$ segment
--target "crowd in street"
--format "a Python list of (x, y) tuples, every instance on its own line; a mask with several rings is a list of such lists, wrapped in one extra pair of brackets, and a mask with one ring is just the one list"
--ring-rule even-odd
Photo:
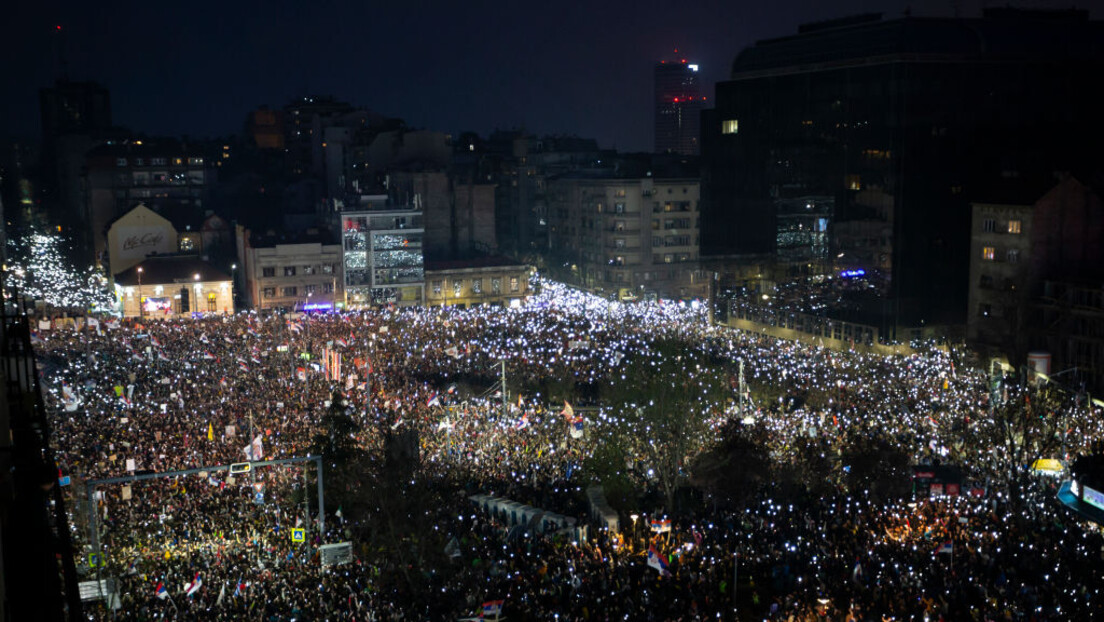
[[(1062, 400), (1046, 433), (1005, 439), (998, 407), (1021, 398), (1014, 388), (994, 396), (988, 375), (944, 348), (889, 358), (835, 350), (712, 326), (703, 308), (666, 302), (612, 303), (547, 282), (523, 308), (393, 309), (298, 316), (243, 313), (175, 321), (133, 319), (101, 321), (93, 327), (40, 330), (35, 337), (50, 408), (60, 475), (69, 476), (72, 508), (93, 506), (106, 566), (87, 573), (119, 577), (118, 609), (92, 605), (96, 620), (452, 620), (479, 615), (483, 604), (503, 600), (503, 617), (515, 620), (895, 619), (1082, 620), (1104, 608), (1101, 531), (1056, 504), (1054, 481), (1025, 474), (1017, 459), (1078, 454), (1103, 437), (1099, 411), (1073, 398)], [(879, 498), (829, 481), (830, 495), (785, 497), (767, 483), (743, 506), (663, 507), (662, 495), (647, 495), (639, 521), (623, 509), (618, 531), (591, 522), (584, 488), (601, 483), (587, 465), (615, 429), (647, 444), (650, 432), (639, 420), (602, 402), (600, 386), (659, 355), (660, 342), (680, 344), (686, 366), (716, 362), (733, 386), (730, 398), (709, 409), (710, 424), (680, 465), (715, 441), (726, 420), (736, 416), (766, 442), (773, 461), (794, 461), (811, 447), (833, 458), (855, 441), (888, 444), (917, 464), (947, 462), (965, 471), (981, 493), (931, 499)], [(463, 482), (424, 510), (451, 551), (444, 567), (410, 568), (358, 545), (353, 563), (323, 568), (317, 548), (357, 532), (336, 507), (327, 507), (324, 534), (301, 465), (268, 466), (237, 477), (221, 471), (97, 486), (91, 499), (80, 498), (88, 480), (307, 456), (336, 391), (359, 426), (355, 442), (372, 451), (390, 431), (417, 431), (421, 475), (430, 481)], [(526, 535), (468, 501), (473, 493), (492, 494), (575, 518), (588, 529)], [(642, 493), (656, 486), (644, 448), (632, 445), (625, 464)], [(88, 510), (71, 512), (80, 546), (90, 546)], [(740, 362), (754, 402), (740, 409), (738, 372)], [(300, 527), (308, 534), (301, 544), (290, 537)]]

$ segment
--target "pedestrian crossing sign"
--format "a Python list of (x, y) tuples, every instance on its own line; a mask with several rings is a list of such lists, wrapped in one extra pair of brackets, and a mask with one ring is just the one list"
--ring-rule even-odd
[(97, 553), (90, 553), (88, 557), (89, 567), (94, 568), (104, 565), (103, 563), (101, 554)]
[(291, 531), (291, 537), (293, 542), (301, 543), (305, 542), (305, 528), (293, 528)]

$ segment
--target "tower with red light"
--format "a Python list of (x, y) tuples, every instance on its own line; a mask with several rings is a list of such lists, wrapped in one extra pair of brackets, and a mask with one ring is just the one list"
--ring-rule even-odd
[(679, 56), (676, 48), (676, 58), (661, 61), (655, 65), (654, 74), (655, 101), (654, 144), (656, 153), (675, 153), (687, 155), (698, 155), (700, 138), (700, 114), (704, 106), (699, 77), (698, 66)]

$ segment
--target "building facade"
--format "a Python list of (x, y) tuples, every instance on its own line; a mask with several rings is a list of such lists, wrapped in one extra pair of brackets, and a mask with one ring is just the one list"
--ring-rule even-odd
[(549, 182), (548, 200), (551, 238), (548, 262), (565, 267), (564, 278), (576, 285), (625, 300), (649, 296), (668, 298), (703, 298), (708, 296), (710, 282), (699, 266), (699, 182), (695, 179), (610, 178), (594, 179), (566, 176)]
[(968, 342), (985, 353), (1004, 357), (1017, 366), (1027, 361), (1029, 351), (1050, 354), (1054, 373), (1077, 369), (1075, 378), (1093, 391), (1104, 391), (1104, 245), (1104, 204), (1097, 193), (1074, 177), (1066, 177), (1031, 205), (974, 204), (969, 280), (970, 284), (967, 330)]
[(456, 306), (460, 308), (472, 308), (486, 305), (515, 307), (524, 303), (532, 293), (529, 286), (532, 267), (499, 257), (489, 257), (476, 260), (426, 262), (426, 306)]
[(1029, 298), (1033, 205), (1011, 205), (973, 204), (972, 211), (969, 290), (967, 314), (967, 338), (970, 342), (989, 344), (1007, 352), (1022, 351), (1026, 347), (1025, 322), (1025, 304)]
[(415, 208), (385, 206), (374, 210), (341, 212), (340, 217), (343, 253), (345, 304), (350, 308), (393, 304), (401, 306), (420, 305), (425, 304), (425, 286), (423, 244), (424, 232), (423, 213)]
[(112, 274), (118, 274), (140, 263), (147, 257), (154, 254), (169, 254), (178, 252), (178, 233), (169, 220), (140, 203), (112, 222), (107, 232), (107, 257)]
[(344, 307), (343, 279), (343, 259), (341, 244), (316, 242), (297, 242), (281, 243), (273, 240), (253, 239), (249, 231), (239, 227), (239, 233), (244, 239), (241, 261), (244, 292), (248, 304), (255, 309), (335, 309)]
[(673, 153), (685, 155), (697, 155), (700, 151), (700, 120), (705, 101), (702, 96), (697, 64), (688, 63), (684, 58), (656, 63), (654, 70), (654, 110), (655, 153)]
[[(779, 201), (808, 196), (832, 197), (832, 230), (857, 234), (861, 239), (844, 240), (836, 254), (861, 241), (878, 240), (860, 250), (873, 261), (855, 266), (877, 281), (881, 297), (868, 312), (878, 315), (883, 334), (895, 339), (897, 326), (962, 324), (967, 294), (970, 203), (1008, 195), (1008, 188), (1019, 188), (1028, 196), (1040, 196), (1054, 181), (1054, 172), (1098, 169), (1104, 157), (1093, 146), (1104, 140), (1104, 123), (1097, 100), (1083, 88), (1084, 78), (1104, 71), (1104, 23), (1089, 20), (1087, 11), (1031, 11), (986, 8), (982, 18), (905, 18), (883, 21), (878, 13), (802, 26), (796, 35), (761, 41), (737, 54), (729, 80), (716, 84), (715, 108), (703, 114), (703, 253), (722, 254), (775, 252)], [(889, 241), (871, 233), (887, 228), (892, 232)]]
[(165, 319), (212, 314), (234, 314), (232, 278), (196, 256), (176, 255), (171, 256), (153, 256), (115, 275), (115, 289), (121, 312), (126, 317)]

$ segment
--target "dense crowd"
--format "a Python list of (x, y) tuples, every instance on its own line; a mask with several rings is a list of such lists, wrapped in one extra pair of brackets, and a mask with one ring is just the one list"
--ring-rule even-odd
[[(1072, 399), (1059, 402), (1061, 431), (1006, 438), (999, 409), (1021, 398), (1014, 388), (995, 402), (987, 376), (944, 348), (904, 357), (880, 357), (827, 349), (711, 326), (701, 308), (669, 303), (611, 303), (548, 282), (523, 308), (396, 309), (303, 316), (262, 316), (250, 313), (176, 321), (109, 320), (81, 330), (42, 330), (35, 336), (49, 397), (60, 472), (74, 477), (74, 504), (87, 480), (244, 462), (306, 456), (337, 391), (360, 426), (354, 441), (371, 452), (390, 431), (417, 432), (421, 478), (442, 482), (440, 498), (423, 510), (451, 551), (444, 566), (415, 568), (356, 543), (354, 563), (323, 568), (317, 546), (358, 533), (337, 508), (327, 506), (326, 533), (320, 533), (301, 465), (278, 466), (235, 477), (221, 471), (97, 487), (93, 500), (106, 564), (98, 573), (120, 577), (118, 607), (95, 609), (97, 619), (450, 620), (479, 615), (483, 603), (503, 600), (503, 616), (514, 620), (879, 619), (1086, 619), (1104, 606), (1099, 594), (1101, 531), (1056, 505), (1052, 480), (1027, 478), (1018, 459), (1081, 452), (1101, 436), (1099, 413)], [(633, 438), (625, 466), (642, 492), (655, 488), (648, 427), (631, 413), (602, 402), (598, 387), (663, 354), (657, 343), (678, 343), (688, 370), (708, 359), (733, 376), (731, 398), (703, 409), (709, 424), (677, 460), (680, 479), (693, 455), (711, 446), (728, 418), (744, 419), (780, 463), (812, 449), (834, 457), (855, 441), (888, 444), (917, 463), (953, 462), (977, 482), (984, 495), (934, 499), (878, 498), (832, 481), (829, 495), (785, 497), (767, 483), (745, 506), (669, 508), (653, 494), (640, 522), (623, 512), (619, 531), (591, 523), (588, 530), (522, 534), (468, 502), (467, 493), (494, 494), (589, 522), (584, 488), (600, 481), (587, 465), (615, 431)], [(756, 402), (737, 413), (739, 361)], [(88, 522), (72, 515), (80, 544), (88, 545)], [(653, 533), (649, 521), (666, 515), (673, 523)], [(292, 528), (306, 528), (307, 543), (292, 542)], [(503, 361), (508, 380), (505, 400), (500, 382)]]

